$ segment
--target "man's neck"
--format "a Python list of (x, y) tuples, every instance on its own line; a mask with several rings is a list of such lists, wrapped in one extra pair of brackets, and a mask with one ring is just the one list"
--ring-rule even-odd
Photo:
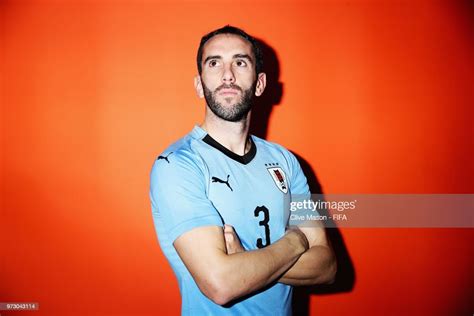
[(207, 112), (204, 122), (200, 125), (209, 135), (222, 145), (236, 154), (241, 156), (247, 153), (251, 147), (251, 143), (248, 137), (250, 117), (250, 111), (246, 119), (239, 122), (231, 122), (223, 120), (217, 117), (212, 113), (210, 116)]

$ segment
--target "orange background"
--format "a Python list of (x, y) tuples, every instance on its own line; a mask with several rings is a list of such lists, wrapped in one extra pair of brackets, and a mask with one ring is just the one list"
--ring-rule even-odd
[[(0, 315), (159, 315), (180, 313), (180, 298), (176, 280), (160, 250), (155, 235), (148, 196), (149, 173), (153, 160), (168, 144), (187, 133), (203, 116), (203, 102), (195, 96), (192, 78), (196, 72), (195, 55), (201, 35), (229, 23), (241, 27), (264, 41), (276, 54), (278, 70), (272, 76), (283, 84), (283, 95), (272, 108), (266, 136), (300, 155), (312, 168), (325, 193), (472, 193), (474, 173), (472, 164), (474, 84), (474, 10), (469, 1), (332, 1), (308, 2), (280, 1), (90, 1), (0, 1), (1, 133), (0, 302), (40, 302), (40, 311), (32, 313), (0, 311)], [(368, 315), (372, 314), (471, 315), (473, 311), (472, 229), (342, 229), (338, 229), (342, 269), (335, 290), (312, 290), (305, 307), (313, 315)]]

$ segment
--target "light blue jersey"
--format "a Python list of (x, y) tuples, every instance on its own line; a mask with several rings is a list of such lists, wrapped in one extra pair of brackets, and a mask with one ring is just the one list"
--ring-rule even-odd
[(151, 171), (151, 186), (150, 193), (154, 223), (161, 248), (172, 267), (177, 277), (182, 298), (182, 315), (291, 315), (292, 287), (281, 283), (275, 283), (264, 290), (245, 299), (232, 303), (225, 307), (216, 304), (202, 294), (192, 277), (175, 250), (173, 243), (180, 235), (197, 227), (228, 224), (233, 226), (246, 250), (262, 248), (275, 242), (283, 236), (289, 219), (289, 202), (290, 194), (300, 194), (309, 195), (307, 181), (298, 162), (292, 153), (278, 145), (251, 135), (252, 145), (250, 151), (243, 156), (235, 154), (218, 143), (199, 127), (195, 126), (191, 132), (165, 150), (156, 160)]

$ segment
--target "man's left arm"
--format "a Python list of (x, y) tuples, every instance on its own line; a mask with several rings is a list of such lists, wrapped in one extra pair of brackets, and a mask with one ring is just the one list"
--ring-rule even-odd
[[(301, 231), (305, 234), (309, 242), (310, 247), (286, 273), (282, 277), (279, 282), (291, 285), (308, 285), (330, 283), (334, 281), (337, 268), (334, 252), (328, 239), (326, 233), (323, 223), (319, 221), (312, 221), (298, 225)], [(310, 198), (310, 192), (307, 179), (296, 156), (289, 151), (286, 156), (290, 172), (290, 184), (291, 194), (294, 196)]]
[[(277, 281), (289, 285), (298, 286), (333, 283), (335, 277), (337, 266), (333, 250), (326, 236), (325, 230), (323, 226), (319, 224), (321, 226), (305, 227), (298, 227), (304, 233), (308, 240), (310, 247), (306, 252), (302, 254), (296, 262)], [(231, 254), (245, 251), (239, 239), (232, 226), (224, 225), (224, 235), (227, 253)]]
[(290, 285), (298, 286), (333, 283), (337, 269), (337, 265), (334, 253), (326, 234), (325, 229), (321, 224), (311, 223), (312, 227), (299, 227), (301, 231), (305, 234), (309, 242), (310, 247), (298, 260), (279, 280), (279, 282)]

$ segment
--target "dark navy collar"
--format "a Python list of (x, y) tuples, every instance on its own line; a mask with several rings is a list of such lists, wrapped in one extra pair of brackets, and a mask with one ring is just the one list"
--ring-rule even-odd
[(206, 135), (202, 140), (209, 145), (220, 151), (227, 156), (232, 159), (238, 162), (246, 165), (247, 164), (251, 162), (256, 155), (257, 151), (256, 145), (250, 136), (249, 137), (251, 145), (251, 147), (249, 151), (245, 154), (241, 156), (233, 152), (222, 145), (214, 139), (208, 134), (206, 134)]

